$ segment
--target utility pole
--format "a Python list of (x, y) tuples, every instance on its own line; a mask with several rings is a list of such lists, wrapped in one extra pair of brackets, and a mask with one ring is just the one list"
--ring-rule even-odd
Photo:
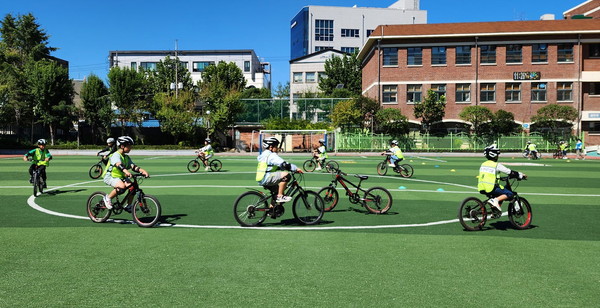
[(175, 43), (175, 59), (176, 63), (175, 68), (175, 88), (176, 100), (178, 97), (178, 90), (179, 86), (178, 81), (178, 61), (179, 63), (178, 56), (178, 41), (176, 38)]

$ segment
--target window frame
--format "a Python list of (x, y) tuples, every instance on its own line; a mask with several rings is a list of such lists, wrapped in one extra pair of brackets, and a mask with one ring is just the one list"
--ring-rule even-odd
[(496, 64), (497, 62), (497, 45), (482, 45), (478, 48), (480, 48), (480, 63), (483, 64)]
[(382, 65), (385, 66), (398, 66), (398, 48), (396, 47), (387, 47), (383, 48), (383, 54)]
[[(521, 102), (522, 100), (522, 83), (506, 83), (505, 86), (505, 102), (512, 102), (510, 103), (517, 102)], [(516, 94), (518, 100), (514, 100)], [(514, 87), (517, 86), (516, 88)]]
[[(557, 102), (572, 102), (573, 100), (573, 82), (557, 82)], [(567, 85), (569, 85), (569, 87), (563, 87)], [(566, 99), (565, 96), (569, 96)], [(561, 98), (562, 95), (562, 100)]]
[[(547, 91), (548, 83), (546, 82), (537, 82), (535, 83), (531, 83), (531, 102), (547, 102)], [(542, 94), (543, 96), (543, 101), (542, 99), (538, 99)], [(541, 84), (542, 85), (544, 86), (540, 88)], [(538, 86), (536, 87), (534, 89), (534, 86)]]
[(315, 41), (333, 41), (335, 37), (334, 34), (334, 20), (326, 19), (315, 19), (315, 27), (314, 31), (315, 31), (314, 37)]
[[(195, 72), (203, 72), (206, 68), (207, 67), (211, 65), (215, 65), (215, 62), (213, 61), (193, 61), (192, 64), (192, 71)], [(199, 69), (197, 65), (195, 65), (200, 63), (206, 64), (201, 67), (201, 69)]]
[(435, 47), (431, 47), (431, 65), (447, 65), (447, 48), (443, 46), (433, 46)]
[[(472, 61), (471, 59), (472, 57), (472, 47), (470, 46), (456, 46), (455, 49), (455, 64), (458, 65), (470, 65)], [(466, 52), (459, 52), (459, 49), (462, 50), (466, 48), (468, 48), (468, 57)], [(463, 62), (465, 60), (462, 59), (468, 59), (468, 62)], [(459, 60), (463, 60), (463, 61), (461, 61)]]
[[(557, 44), (557, 62), (560, 63), (573, 63), (574, 61), (574, 44), (572, 43), (559, 43), (561, 44)], [(567, 47), (570, 46), (570, 48)]]
[[(423, 58), (423, 49), (420, 47), (410, 47), (408, 48), (407, 49), (407, 66), (422, 66)], [(411, 63), (411, 58), (412, 60), (413, 63)]]
[[(407, 104), (414, 104), (422, 101), (422, 84), (407, 84), (407, 97), (406, 95)], [(418, 96), (418, 101), (417, 99)]]
[(471, 84), (469, 83), (459, 83), (455, 85), (455, 102), (458, 103), (470, 103), (471, 101)]
[[(316, 83), (317, 81), (317, 79), (316, 72), (305, 72), (305, 82), (308, 83)], [(309, 80), (309, 75), (312, 75), (312, 80)]]
[[(293, 83), (295, 84), (304, 83), (304, 76), (303, 72), (293, 72)], [(298, 76), (299, 76), (299, 78), (295, 78)]]
[[(533, 64), (538, 63), (548, 63), (548, 44), (546, 43), (539, 43), (537, 44), (532, 44), (531, 47), (532, 51), (531, 52), (531, 57), (532, 55), (531, 61)], [(544, 46), (544, 48), (541, 47)]]
[[(506, 63), (509, 64), (518, 64), (523, 63), (523, 56), (522, 49), (523, 45), (519, 44), (508, 44), (510, 45), (506, 45)], [(512, 49), (512, 48), (516, 48), (517, 49)]]
[(496, 102), (496, 83), (483, 83), (481, 84), (480, 85), (480, 102), (485, 103), (492, 103)]
[(397, 94), (398, 86), (396, 85), (382, 85), (382, 104), (397, 104)]
[(447, 89), (447, 85), (445, 84), (432, 84), (430, 89), (434, 92), (435, 92), (437, 96), (437, 100), (439, 100), (441, 97), (442, 96), (446, 97)]

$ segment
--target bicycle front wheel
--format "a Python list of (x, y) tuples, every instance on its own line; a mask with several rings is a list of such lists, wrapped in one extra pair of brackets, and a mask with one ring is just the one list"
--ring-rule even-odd
[(388, 166), (386, 162), (382, 162), (377, 165), (377, 173), (382, 176), (386, 175), (388, 167)]
[(366, 209), (372, 213), (379, 214), (383, 214), (387, 212), (391, 208), (393, 201), (391, 194), (388, 190), (382, 187), (372, 187), (366, 191), (363, 202)]
[(414, 170), (412, 166), (408, 164), (402, 164), (400, 170), (400, 174), (402, 177), (409, 178), (413, 176)]
[(458, 217), (461, 224), (465, 230), (472, 231), (477, 231), (482, 229), (486, 222), (487, 218), (487, 211), (485, 205), (482, 201), (475, 197), (469, 197), (463, 200), (459, 208)]
[(332, 172), (334, 170), (339, 170), (339, 164), (335, 161), (332, 160), (327, 162), (325, 167), (327, 172)]
[(304, 162), (303, 167), (304, 171), (307, 172), (313, 172), (315, 170), (316, 166), (317, 165), (315, 161), (311, 159)]
[(194, 159), (189, 162), (187, 166), (188, 171), (194, 173), (198, 171), (200, 167), (200, 162), (198, 160)]
[(41, 182), (41, 178), (39, 174), (40, 173), (35, 172), (33, 176), (33, 196), (37, 198), (38, 192), (41, 194), (43, 193), (43, 186)]
[(293, 214), (296, 220), (303, 224), (308, 225), (312, 225), (316, 224), (320, 221), (323, 216), (324, 212), (324, 204), (323, 200), (319, 195), (319, 194), (313, 191), (304, 191), (304, 192), (295, 197), (293, 204)]
[(233, 212), (234, 210), (234, 216), (236, 220), (241, 226), (250, 227), (256, 226), (262, 223), (266, 219), (269, 208), (266, 196), (256, 191), (248, 191), (239, 196), (234, 203)]
[(508, 213), (509, 219), (512, 225), (516, 228), (520, 230), (526, 229), (530, 227), (532, 220), (532, 215), (530, 203), (524, 198), (520, 197), (509, 204)]
[(218, 160), (216, 159), (209, 162), (209, 166), (211, 170), (211, 171), (216, 172), (220, 171), (222, 167), (222, 163)]
[(97, 163), (90, 168), (89, 173), (90, 178), (94, 179), (98, 179), (101, 175), (103, 171), (102, 165), (101, 163)]
[(107, 195), (103, 192), (95, 192), (90, 195), (87, 201), (87, 212), (88, 216), (92, 221), (96, 223), (100, 223), (105, 222), (109, 218), (111, 214), (111, 210), (106, 207), (104, 201), (104, 196)]
[(335, 188), (336, 187), (329, 186), (328, 187), (324, 187), (318, 191), (318, 195), (323, 199), (324, 203), (324, 211), (327, 212), (333, 210), (338, 203), (339, 199), (339, 194)]
[(144, 195), (141, 200), (136, 200), (133, 205), (132, 212), (133, 219), (136, 224), (141, 227), (152, 227), (159, 222), (161, 215), (161, 206), (157, 198), (151, 195)]

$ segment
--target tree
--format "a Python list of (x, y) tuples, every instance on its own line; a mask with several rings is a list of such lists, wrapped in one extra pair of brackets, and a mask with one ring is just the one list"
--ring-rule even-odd
[(288, 82), (287, 81), (285, 85), (283, 85), (280, 83), (278, 83), (278, 84), (273, 92), (273, 97), (281, 99), (282, 98), (289, 98), (290, 96), (290, 83)]
[(521, 132), (521, 126), (514, 122), (514, 114), (510, 112), (500, 109), (494, 113), (494, 115), (490, 123), (489, 122), (490, 127), (488, 131), (492, 133), (490, 134), (496, 139), (500, 136), (505, 135), (509, 135), (515, 133)]
[(493, 119), (493, 115), (492, 111), (488, 108), (484, 106), (469, 106), (464, 108), (459, 114), (460, 119), (461, 119), (472, 124), (473, 130), (475, 136), (482, 136), (485, 134), (482, 130), (482, 124), (490, 121)]
[(570, 135), (573, 124), (571, 123), (577, 119), (578, 113), (576, 109), (570, 106), (555, 104), (550, 104), (538, 109), (538, 110), (536, 115), (531, 118), (537, 129), (542, 129), (544, 135), (547, 140), (553, 143), (555, 143), (564, 138), (566, 133)]
[(68, 128), (72, 125), (72, 121), (76, 118), (73, 114), (74, 108), (72, 100), (74, 92), (72, 82), (69, 78), (67, 69), (50, 60), (41, 60), (32, 64), (26, 69), (27, 75), (27, 88), (33, 103), (34, 116), (41, 122), (50, 128), (51, 144), (54, 144), (55, 134), (57, 128)]
[(97, 76), (92, 74), (83, 82), (80, 94), (84, 110), (84, 116), (91, 129), (93, 142), (96, 143), (99, 136), (104, 137), (108, 136), (110, 133), (111, 122), (113, 118), (113, 114), (109, 97), (109, 92), (103, 81)]
[(177, 96), (166, 93), (160, 93), (155, 96), (154, 99), (161, 108), (156, 113), (157, 118), (160, 122), (161, 131), (169, 133), (175, 138), (175, 143), (179, 142), (182, 138), (190, 136), (194, 131), (196, 122), (200, 115), (195, 109), (195, 94), (191, 91), (182, 91)]
[(48, 57), (52, 51), (56, 51), (58, 48), (48, 47), (48, 41), (49, 37), (43, 29), (41, 29), (34, 16), (30, 13), (25, 15), (20, 15), (15, 19), (11, 14), (7, 14), (1, 23), (0, 32), (2, 36), (2, 47), (3, 49), (16, 51), (21, 61), (20, 65), (23, 66), (27, 60), (37, 61)]
[[(343, 89), (350, 91), (345, 93), (353, 96), (357, 96), (361, 95), (362, 89), (362, 69), (360, 61), (357, 56), (359, 54), (355, 53), (351, 55), (344, 55), (343, 57), (335, 56), (325, 61), (325, 72), (326, 78), (319, 78), (319, 88), (326, 96), (333, 97), (335, 89), (338, 89), (338, 85), (343, 85)], [(341, 95), (338, 91), (336, 95)], [(343, 97), (348, 97), (344, 95)]]
[(143, 73), (128, 68), (112, 67), (108, 73), (109, 89), (110, 98), (118, 109), (123, 130), (126, 122), (130, 122), (141, 123), (141, 107), (145, 107), (144, 102), (145, 97), (143, 92), (146, 86), (146, 81)]
[(335, 127), (339, 127), (347, 129), (352, 126), (359, 125), (364, 116), (361, 112), (359, 108), (358, 109), (354, 100), (347, 100), (336, 103), (331, 114), (332, 123), (333, 123)]
[(441, 121), (445, 115), (445, 111), (446, 101), (445, 96), (440, 96), (435, 92), (429, 88), (427, 95), (423, 101), (415, 103), (414, 108), (414, 116), (417, 118), (421, 118), (421, 122), (426, 132), (429, 133), (431, 124), (435, 122)]
[(394, 108), (385, 108), (380, 110), (375, 114), (375, 118), (379, 126), (383, 132), (392, 136), (396, 137), (407, 134), (409, 130), (408, 120), (406, 116), (402, 115), (401, 110)]
[(271, 97), (271, 92), (270, 90), (266, 88), (262, 88), (250, 87), (251, 88), (244, 89), (240, 97), (243, 99), (270, 99)]
[[(175, 86), (179, 87), (178, 83), (182, 85), (182, 88), (179, 88), (178, 91), (191, 91), (194, 86), (189, 70), (183, 64), (178, 64), (179, 58), (172, 58), (168, 56), (163, 60), (161, 60), (157, 63), (156, 70), (152, 71), (144, 71), (147, 75), (149, 89), (151, 93), (156, 94), (164, 92), (175, 93)], [(175, 84), (177, 79), (177, 85)]]
[(370, 129), (372, 125), (370, 122), (373, 121), (373, 117), (377, 114), (380, 109), (380, 104), (376, 101), (370, 98), (361, 95), (355, 99), (355, 105), (359, 108), (360, 112), (364, 117), (366, 121), (362, 121), (362, 127), (365, 129)]

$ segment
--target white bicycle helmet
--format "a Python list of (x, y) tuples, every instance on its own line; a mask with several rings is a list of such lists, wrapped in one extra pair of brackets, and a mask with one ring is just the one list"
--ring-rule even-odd
[(108, 144), (114, 143), (115, 141), (115, 139), (111, 137), (107, 139), (106, 142)]
[(280, 143), (278, 139), (274, 137), (269, 137), (265, 139), (264, 139), (262, 143), (264, 148), (268, 148), (272, 146), (277, 147)]
[(47, 143), (45, 139), (39, 139), (38, 141), (37, 139), (37, 144), (40, 145), (46, 145), (46, 143)]
[(391, 144), (398, 145), (398, 141), (397, 140), (393, 140), (392, 139)]
[(205, 141), (210, 143), (211, 141), (211, 139), (210, 138), (206, 138)]
[(134, 141), (131, 137), (127, 136), (122, 136), (117, 139), (117, 144), (118, 146), (125, 145), (134, 145)]
[(324, 144), (325, 144), (325, 140), (323, 139), (319, 139), (318, 142)]
[(494, 160), (495, 162), (498, 158), (500, 153), (500, 151), (496, 146), (495, 144), (485, 148), (484, 152), (484, 156), (489, 160)]

